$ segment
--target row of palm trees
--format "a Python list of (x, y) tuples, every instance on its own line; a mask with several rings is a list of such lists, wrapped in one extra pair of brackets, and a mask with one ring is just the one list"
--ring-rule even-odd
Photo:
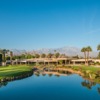
[[(92, 48), (89, 46), (87, 47), (83, 47), (81, 50), (82, 53), (83, 51), (85, 60), (85, 65), (88, 65), (89, 60), (90, 56), (90, 52), (92, 52)], [(97, 52), (98, 50), (100, 54), (100, 43), (97, 47)]]
[(12, 62), (13, 52), (12, 51), (5, 49), (0, 49), (0, 54), (2, 54), (2, 59), (3, 65), (6, 65), (6, 54), (9, 53), (10, 53), (10, 59)]

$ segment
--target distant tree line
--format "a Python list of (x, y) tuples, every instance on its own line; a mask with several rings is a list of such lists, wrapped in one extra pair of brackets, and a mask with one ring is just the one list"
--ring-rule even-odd
[(20, 60), (21, 59), (26, 59), (39, 58), (65, 58), (68, 57), (64, 54), (60, 54), (59, 52), (44, 54), (46, 53), (39, 54), (39, 53), (32, 54), (28, 53), (24, 53), (19, 55), (14, 55), (12, 51), (5, 49), (0, 49), (0, 62), (4, 62), (4, 63), (8, 60), (12, 60), (10, 61), (18, 59)]
[(45, 54), (46, 53), (38, 54), (39, 53), (33, 54), (26, 53), (24, 54), (18, 55), (14, 55), (13, 58), (13, 60), (18, 59), (25, 59), (38, 58), (63, 58), (68, 57), (64, 54), (56, 53), (55, 54), (51, 53)]
[[(10, 61), (18, 59), (24, 59), (39, 58), (67, 58), (69, 57), (64, 54), (61, 54), (55, 50), (54, 49), (54, 53), (47, 53), (49, 54), (41, 53), (43, 54), (35, 53), (36, 54), (25, 53), (18, 55), (14, 55), (12, 51), (5, 49), (0, 49), (0, 62), (6, 63), (5, 62), (7, 61), (5, 60), (10, 60)], [(81, 50), (81, 52), (85, 53), (84, 54), (85, 62), (85, 64), (89, 64), (88, 63), (90, 56), (90, 52), (92, 52), (92, 48), (89, 46), (85, 47), (84, 46)], [(97, 58), (100, 59), (100, 43), (97, 47), (97, 51), (99, 51)], [(72, 56), (72, 58), (77, 58), (78, 60), (79, 56), (77, 54), (76, 56)]]

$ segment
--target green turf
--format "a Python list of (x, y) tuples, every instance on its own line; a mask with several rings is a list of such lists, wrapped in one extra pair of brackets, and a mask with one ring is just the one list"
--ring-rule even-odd
[(61, 66), (61, 68), (72, 69), (76, 71), (79, 71), (83, 73), (83, 77), (87, 79), (92, 80), (92, 81), (100, 84), (100, 67), (91, 66), (87, 66), (83, 65), (81, 66)]
[(72, 66), (72, 68), (77, 70), (81, 69), (83, 71), (89, 70), (95, 73), (98, 71), (100, 71), (100, 68), (95, 67), (91, 66)]
[(31, 71), (32, 70), (31, 67), (27, 66), (23, 65), (25, 66), (22, 65), (18, 65), (20, 66), (12, 66), (0, 67), (0, 78), (7, 77), (11, 77), (23, 74)]

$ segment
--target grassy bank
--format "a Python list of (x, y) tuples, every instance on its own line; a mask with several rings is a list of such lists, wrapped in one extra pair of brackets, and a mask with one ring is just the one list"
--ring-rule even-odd
[(100, 83), (100, 68), (99, 68), (92, 66), (63, 66), (65, 67), (61, 67), (59, 68), (71, 69), (75, 71), (80, 71), (83, 75), (84, 78), (87, 78), (98, 83)]
[(16, 65), (12, 66), (0, 67), (0, 80), (3, 81), (2, 79), (4, 79), (8, 80), (13, 79), (11, 80), (19, 78), (24, 77), (32, 72), (32, 68), (28, 66), (22, 66), (24, 65), (14, 66)]

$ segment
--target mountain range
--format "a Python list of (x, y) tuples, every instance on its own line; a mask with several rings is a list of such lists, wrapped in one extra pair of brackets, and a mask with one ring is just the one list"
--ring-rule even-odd
[[(66, 54), (68, 56), (76, 56), (76, 55), (80, 56), (84, 56), (84, 54), (82, 53), (80, 48), (74, 47), (63, 47), (61, 48), (55, 48), (57, 49), (49, 48), (43, 48), (29, 51), (28, 50), (24, 50), (12, 49), (12, 50), (14, 54), (14, 55), (18, 55), (28, 53), (32, 54), (39, 53), (40, 54), (45, 53), (45, 54), (58, 52), (62, 54)], [(98, 53), (99, 52), (93, 51), (90, 53), (90, 57), (97, 57)]]

